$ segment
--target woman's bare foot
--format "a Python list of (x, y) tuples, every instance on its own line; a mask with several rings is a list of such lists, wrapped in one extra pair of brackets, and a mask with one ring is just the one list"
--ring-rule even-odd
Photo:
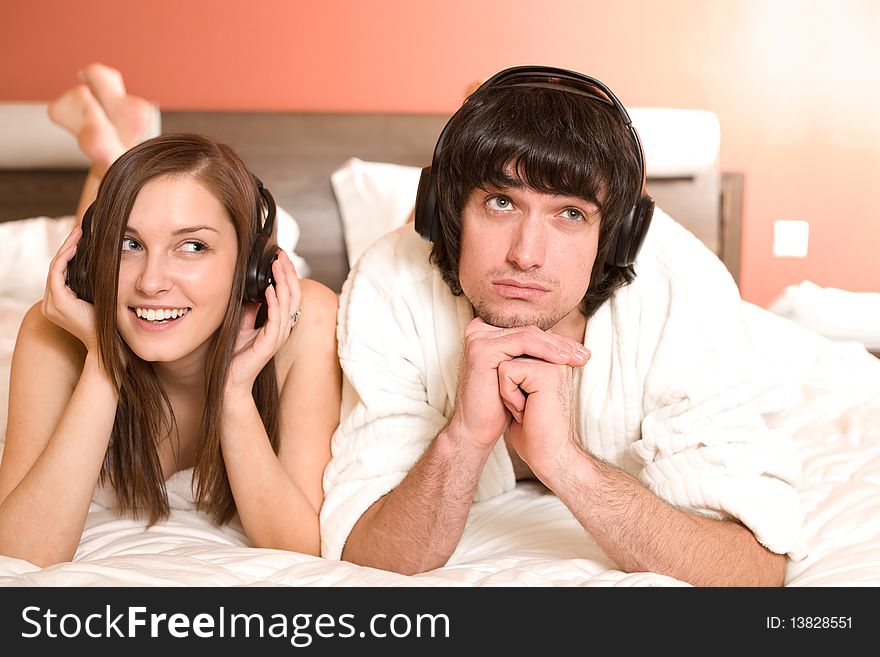
[(143, 98), (127, 94), (122, 76), (118, 70), (99, 63), (91, 63), (80, 72), (80, 77), (90, 90), (117, 131), (121, 143), (127, 149), (138, 143), (140, 137), (148, 127), (151, 111), (151, 104)]
[(79, 147), (90, 160), (101, 175), (126, 149), (120, 139), (116, 129), (86, 84), (77, 84), (48, 105), (48, 114), (53, 121), (73, 134), (77, 139)]
[(98, 63), (92, 63), (78, 73), (83, 82), (73, 87), (49, 105), (48, 112), (52, 120), (76, 136), (80, 148), (92, 161), (97, 174), (101, 176), (118, 157), (129, 148), (135, 145), (150, 123), (151, 104), (143, 98), (126, 94), (121, 74), (116, 70)]

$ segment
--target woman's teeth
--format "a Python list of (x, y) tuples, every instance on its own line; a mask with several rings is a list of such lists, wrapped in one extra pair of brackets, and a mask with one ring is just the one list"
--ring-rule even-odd
[(153, 309), (135, 308), (135, 312), (138, 317), (148, 321), (164, 321), (170, 319), (176, 319), (183, 316), (189, 312), (190, 308), (170, 309), (172, 308), (162, 309)]

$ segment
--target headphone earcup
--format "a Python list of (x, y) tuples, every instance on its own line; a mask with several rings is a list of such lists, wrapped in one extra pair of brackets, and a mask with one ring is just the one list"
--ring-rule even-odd
[[(258, 178), (254, 177), (256, 182), (258, 192), (262, 200), (257, 205), (256, 233), (246, 266), (243, 302), (265, 304), (265, 292), (268, 286), (274, 283), (274, 278), (272, 272), (272, 265), (281, 250), (277, 241), (276, 216), (276, 207), (274, 199), (269, 191)], [(265, 220), (262, 219), (263, 207), (262, 202), (265, 203), (266, 215)]]
[(653, 214), (655, 205), (654, 199), (644, 193), (622, 223), (612, 246), (609, 250), (606, 260), (606, 267), (616, 267), (621, 268), (631, 266), (635, 261), (647, 235)]
[(93, 303), (93, 293), (87, 279), (87, 259), (86, 254), (89, 248), (92, 233), (91, 226), (94, 209), (94, 204), (90, 204), (84, 215), (82, 222), (82, 235), (77, 245), (75, 255), (68, 263), (66, 269), (66, 282), (68, 286), (76, 295), (80, 299)]
[(436, 187), (435, 178), (432, 173), (432, 166), (422, 168), (418, 186), (414, 212), (414, 226), (419, 235), (425, 239), (434, 242), (440, 239), (442, 232), (437, 205)]
[(281, 250), (272, 238), (261, 233), (257, 237), (250, 254), (248, 261), (245, 279), (244, 301), (251, 303), (265, 303), (265, 292), (267, 287), (275, 282), (272, 272), (272, 265)]

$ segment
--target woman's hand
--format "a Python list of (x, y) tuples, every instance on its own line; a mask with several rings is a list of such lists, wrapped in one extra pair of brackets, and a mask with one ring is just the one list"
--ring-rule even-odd
[(226, 395), (244, 394), (250, 396), (255, 378), (291, 335), (299, 315), (302, 295), (298, 277), (292, 262), (285, 252), (281, 251), (272, 266), (275, 283), (266, 289), (267, 320), (263, 326), (256, 330), (255, 323), (259, 304), (248, 304), (243, 313), (235, 352), (226, 381)]
[(66, 282), (66, 271), (68, 263), (75, 255), (83, 230), (76, 225), (62, 244), (50, 264), (45, 292), (41, 308), (45, 317), (82, 341), (89, 352), (94, 352), (96, 348), (95, 310), (92, 304), (78, 298)]

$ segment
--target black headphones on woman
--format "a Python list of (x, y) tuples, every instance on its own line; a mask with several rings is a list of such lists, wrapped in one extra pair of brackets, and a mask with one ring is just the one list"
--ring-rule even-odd
[[(255, 222), (258, 227), (249, 255), (245, 275), (244, 296), (243, 301), (251, 303), (265, 303), (265, 291), (269, 284), (273, 284), (272, 265), (280, 251), (277, 241), (276, 214), (276, 205), (272, 196), (260, 180), (255, 177), (257, 189), (262, 200), (258, 202), (256, 210), (258, 219), (262, 217), (264, 204), (266, 211), (265, 220)], [(82, 233), (75, 256), (68, 263), (66, 273), (67, 284), (79, 298), (94, 303), (93, 290), (87, 275), (87, 256), (89, 246), (96, 229), (93, 225), (94, 201), (84, 213), (82, 224)]]
[[(641, 180), (633, 206), (623, 222), (608, 253), (606, 267), (627, 267), (633, 264), (647, 234), (655, 206), (654, 199), (647, 194), (645, 159), (640, 139), (625, 108), (609, 88), (594, 78), (575, 72), (559, 68), (539, 66), (519, 66), (506, 69), (496, 74), (481, 85), (473, 94), (495, 87), (544, 87), (581, 95), (609, 104), (616, 110), (626, 125), (635, 144), (639, 156)], [(433, 154), (431, 166), (422, 169), (417, 192), (414, 217), (415, 229), (425, 239), (435, 242), (442, 238), (442, 227), (438, 209), (436, 172), (449, 122), (441, 132)]]

